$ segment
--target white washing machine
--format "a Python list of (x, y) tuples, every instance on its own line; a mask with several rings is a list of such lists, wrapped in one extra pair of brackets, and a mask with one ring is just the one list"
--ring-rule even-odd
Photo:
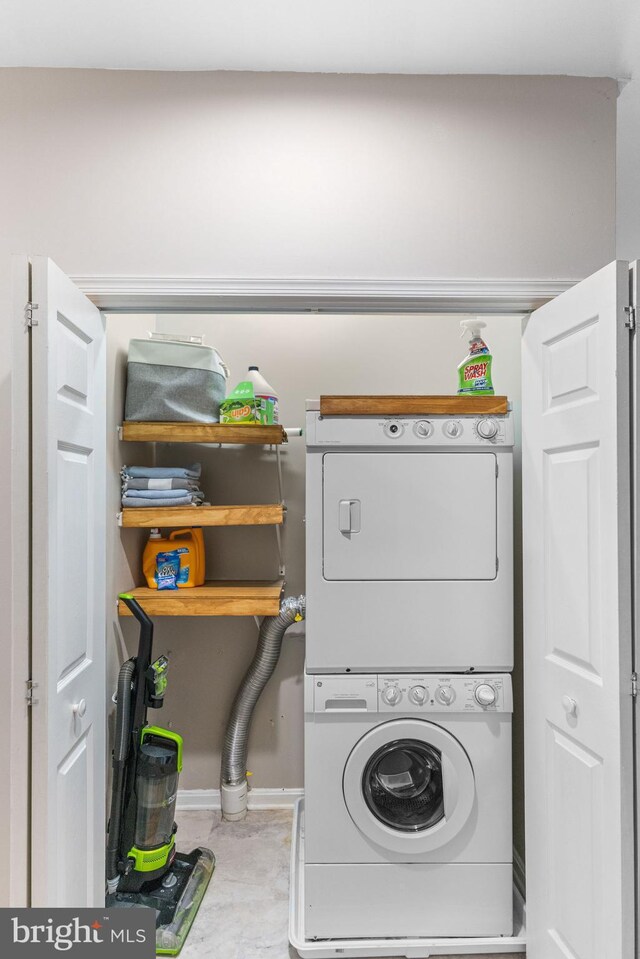
[(428, 670), (455, 671), (510, 671), (513, 666), (513, 517), (512, 512), (513, 424), (511, 414), (500, 416), (429, 417), (321, 416), (317, 401), (307, 403), (306, 564), (306, 655), (308, 672), (376, 672)]
[(306, 938), (464, 937), (512, 935), (511, 682), (509, 675), (396, 675), (305, 675), (305, 775), (304, 908)]

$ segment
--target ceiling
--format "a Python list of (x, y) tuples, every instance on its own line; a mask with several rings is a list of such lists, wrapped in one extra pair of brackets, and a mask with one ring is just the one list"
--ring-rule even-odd
[(625, 51), (632, 9), (640, 7), (638, 0), (0, 0), (0, 66), (57, 67), (171, 70), (228, 70), (381, 73), (556, 74), (626, 77)]

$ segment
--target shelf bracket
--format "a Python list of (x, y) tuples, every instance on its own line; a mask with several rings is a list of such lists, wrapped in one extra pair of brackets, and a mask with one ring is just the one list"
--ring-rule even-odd
[(279, 567), (279, 576), (284, 577), (286, 573), (286, 569), (283, 557), (283, 546), (282, 542), (281, 529), (280, 525), (275, 525), (274, 527), (276, 535)]
[(279, 502), (284, 504), (283, 482), (280, 446), (276, 445), (275, 450), (277, 470), (278, 494)]
[(119, 512), (116, 514), (117, 524), (120, 527), (124, 526), (123, 525), (122, 512)]

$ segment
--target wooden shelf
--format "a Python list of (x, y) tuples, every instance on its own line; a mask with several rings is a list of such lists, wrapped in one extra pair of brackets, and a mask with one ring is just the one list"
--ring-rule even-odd
[(155, 508), (124, 508), (118, 516), (121, 527), (151, 528), (156, 527), (173, 528), (195, 526), (211, 527), (236, 526), (282, 525), (284, 517), (284, 507), (280, 504), (266, 504), (262, 505), (164, 507)]
[[(160, 591), (146, 587), (139, 587), (131, 590), (131, 594), (150, 617), (167, 616), (278, 616), (284, 583), (282, 579), (273, 581), (211, 581), (200, 587)], [(132, 616), (125, 603), (118, 600), (118, 612), (120, 616)]]
[(320, 414), (324, 416), (352, 415), (376, 415), (389, 416), (412, 415), (460, 415), (467, 414), (490, 415), (505, 415), (508, 411), (508, 397), (502, 396), (434, 395), (430, 396), (406, 395), (371, 396), (359, 395), (327, 395), (320, 397)]
[(287, 442), (287, 436), (283, 427), (279, 425), (268, 426), (245, 424), (236, 425), (159, 422), (141, 422), (125, 421), (121, 428), (121, 438), (125, 441), (149, 442), (190, 443), (257, 445), (280, 445)]

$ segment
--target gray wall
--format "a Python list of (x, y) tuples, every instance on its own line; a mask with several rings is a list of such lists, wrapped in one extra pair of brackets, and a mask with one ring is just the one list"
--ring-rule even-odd
[[(614, 255), (615, 83), (605, 79), (513, 77), (420, 77), (181, 73), (0, 69), (0, 250), (48, 254), (71, 274), (370, 277), (377, 278), (579, 278), (602, 266)], [(415, 356), (396, 359), (388, 373), (378, 373), (379, 356), (341, 373), (332, 353), (348, 331), (359, 330), (357, 357), (380, 318), (346, 324), (342, 319), (274, 319), (263, 363), (276, 383), (282, 384), (286, 419), (297, 421), (305, 393), (336, 389), (398, 389), (398, 374)], [(180, 656), (216, 667), (196, 674), (192, 688), (175, 668), (175, 692), (183, 690), (194, 755), (184, 786), (210, 785), (217, 777), (214, 751), (230, 694), (256, 639), (249, 624), (212, 622), (210, 631), (166, 633)], [(256, 757), (256, 779), (263, 784), (299, 784), (300, 740), (297, 705), (301, 645), (292, 639), (284, 656), (280, 699), (265, 700), (260, 727), (263, 747)], [(229, 562), (240, 542), (243, 568), (267, 560), (268, 541), (262, 538), (257, 558), (251, 540), (224, 531), (212, 547), (211, 561)], [(444, 368), (430, 362), (432, 343), (425, 341), (421, 367), (406, 378), (407, 389), (452, 389)], [(127, 585), (139, 537), (134, 531), (123, 549), (113, 540), (114, 573), (108, 597)], [(316, 381), (298, 359), (299, 333), (320, 329), (318, 377)], [(393, 320), (377, 342), (381, 357), (395, 349)], [(121, 377), (126, 332), (110, 357), (110, 371)], [(111, 674), (120, 656), (118, 631), (112, 624), (109, 635)], [(290, 545), (302, 538), (293, 506), (286, 535)], [(301, 468), (293, 442), (288, 455), (291, 481)], [(288, 377), (297, 397), (294, 409), (285, 405)], [(3, 697), (5, 729), (17, 705)], [(2, 321), (7, 322), (11, 294), (1, 293)], [(2, 365), (0, 378), (5, 397), (12, 371)], [(227, 319), (240, 343), (241, 319)], [(292, 761), (286, 776), (279, 761), (287, 751)], [(111, 468), (120, 464), (117, 450), (110, 446)], [(111, 489), (110, 510), (117, 504), (117, 486)], [(130, 647), (134, 637), (127, 623), (124, 636)], [(7, 462), (9, 438), (0, 433)], [(111, 409), (111, 426), (119, 419), (119, 408)], [(289, 723), (276, 723), (281, 715), (297, 717)], [(292, 588), (299, 573), (290, 562)], [(460, 358), (457, 340), (449, 361)]]
[(615, 83), (607, 79), (576, 78), (195, 73), (7, 69), (0, 71), (0, 189), (1, 229), (27, 251), (50, 254), (65, 271), (75, 274), (433, 278), (581, 278), (613, 259), (615, 224)]
[(617, 258), (631, 260), (640, 258), (640, 147), (640, 6), (636, 2), (633, 6), (634, 14), (630, 19), (624, 38), (625, 75), (631, 79), (624, 83), (618, 101), (617, 146)]
[[(216, 347), (232, 370), (231, 384), (241, 380), (248, 364), (257, 364), (280, 395), (282, 423), (286, 426), (303, 426), (305, 399), (325, 393), (452, 393), (457, 387), (456, 368), (465, 353), (465, 341), (459, 338), (459, 316), (334, 316), (312, 315), (157, 316), (157, 329), (164, 332), (205, 333), (207, 343)], [(157, 650), (171, 649), (171, 686), (162, 716), (186, 735), (185, 767), (181, 788), (217, 788), (224, 726), (235, 690), (255, 648), (257, 631), (253, 619), (183, 619), (157, 620)], [(302, 674), (304, 654), (304, 627), (288, 631), (280, 664), (257, 707), (250, 744), (249, 763), (254, 787), (302, 787)], [(158, 462), (183, 464), (199, 458), (203, 464), (203, 487), (212, 503), (243, 503), (276, 501), (274, 456), (258, 448), (159, 447), (157, 451)], [(274, 532), (268, 528), (207, 529), (207, 575), (218, 577), (276, 577), (277, 568)], [(304, 592), (304, 439), (292, 438), (284, 452), (285, 496), (288, 510), (284, 533), (288, 595)], [(487, 339), (494, 353), (495, 389), (508, 395), (514, 402), (518, 441), (516, 452), (516, 542), (519, 555), (520, 451), (520, 319), (516, 317), (488, 318)], [(516, 585), (517, 713), (515, 729), (516, 841), (523, 848), (522, 812), (521, 629), (521, 592), (519, 577)], [(123, 539), (137, 532), (123, 529)]]

